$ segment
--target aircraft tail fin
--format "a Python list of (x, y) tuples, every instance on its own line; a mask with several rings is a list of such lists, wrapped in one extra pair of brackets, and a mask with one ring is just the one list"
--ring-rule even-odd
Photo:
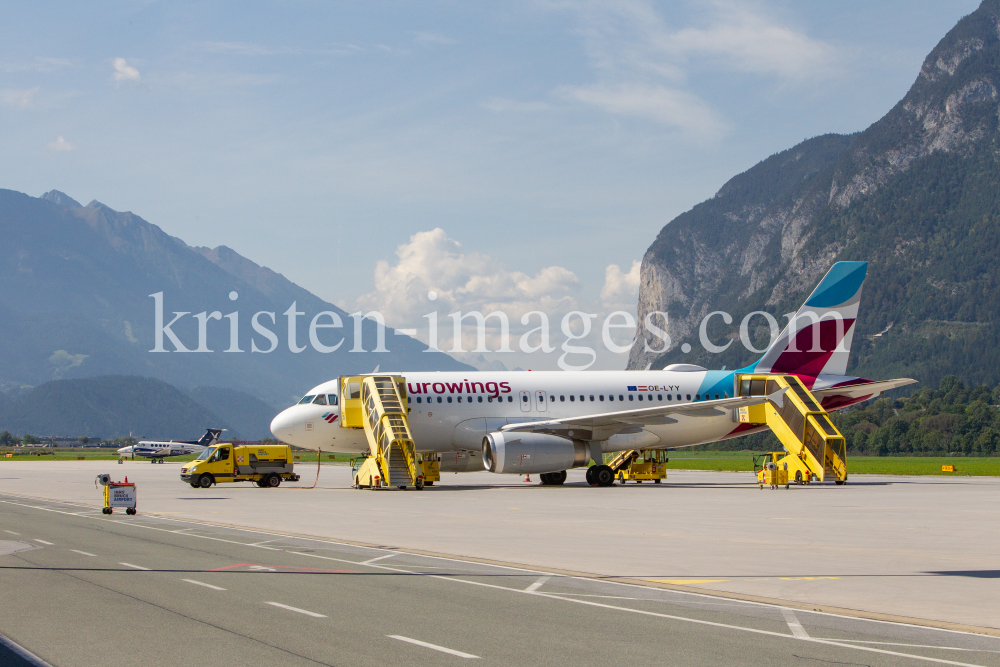
[(788, 373), (815, 377), (821, 374), (846, 375), (863, 283), (866, 276), (867, 262), (836, 262), (754, 368), (757, 373)]
[(221, 434), (225, 429), (215, 429), (209, 428), (199, 441), (196, 443), (201, 446), (207, 447), (213, 445), (219, 438)]

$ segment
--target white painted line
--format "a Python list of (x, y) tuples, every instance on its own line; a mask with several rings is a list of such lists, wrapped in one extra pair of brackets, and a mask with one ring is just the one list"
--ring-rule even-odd
[(359, 564), (366, 565), (382, 560), (386, 559), (391, 558), (398, 554), (393, 553), (390, 554), (374, 558), (364, 561)]
[(278, 541), (283, 538), (276, 538), (278, 539), (267, 540), (255, 543), (249, 544), (246, 546), (254, 546), (254, 547), (266, 544), (273, 542)]
[(133, 568), (138, 570), (149, 571), (151, 569), (124, 562), (120, 562), (119, 564), (128, 567)]
[(90, 557), (96, 557), (96, 555), (88, 552), (73, 549), (70, 551), (72, 551), (79, 554)]
[(810, 637), (798, 620), (793, 611), (787, 608), (781, 608), (780, 610), (793, 636), (799, 639), (809, 639)]
[(4, 530), (4, 532), (5, 532), (12, 535), (20, 535), (20, 533), (8, 530)]
[(532, 593), (536, 591), (544, 585), (552, 576), (542, 576), (523, 591), (527, 593)]
[(911, 644), (891, 642), (882, 642), (863, 640), (839, 639), (823, 639), (823, 641), (833, 641), (868, 644), (922, 648), (941, 650), (963, 651), (972, 652), (998, 654), (1000, 651), (994, 650), (959, 647), (933, 645)]
[(452, 649), (399, 635), (387, 635), (387, 637), (445, 653), (459, 657), (469, 659), (480, 659), (480, 656), (473, 655)]
[(53, 545), (53, 543), (43, 540), (35, 538), (33, 541), (39, 542), (39, 543), (51, 546)]
[(327, 618), (327, 616), (313, 612), (271, 601), (267, 601), (264, 603), (270, 605), (317, 618)]
[(182, 581), (193, 584), (205, 587), (213, 590), (220, 591), (226, 591), (227, 589), (202, 582), (196, 580), (186, 579), (182, 579)]

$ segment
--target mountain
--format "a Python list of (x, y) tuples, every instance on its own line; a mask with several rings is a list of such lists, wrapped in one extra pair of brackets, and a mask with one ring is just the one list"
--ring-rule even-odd
[[(186, 392), (188, 396), (201, 406), (220, 417), (222, 423), (226, 423), (235, 428), (241, 438), (252, 440), (259, 440), (266, 437), (272, 437), (269, 426), (271, 421), (278, 412), (273, 406), (253, 396), (236, 390), (220, 387), (197, 387)], [(227, 440), (236, 436), (226, 433)]]
[[(51, 380), (112, 375), (150, 376), (180, 387), (223, 387), (252, 394), (274, 406), (285, 406), (310, 387), (341, 374), (393, 368), (419, 370), (471, 370), (467, 366), (442, 353), (427, 353), (421, 342), (385, 329), (385, 352), (375, 353), (377, 328), (375, 321), (363, 320), (360, 341), (354, 342), (354, 322), (349, 315), (267, 268), (258, 265), (228, 248), (193, 248), (131, 212), (117, 212), (96, 201), (84, 206), (57, 190), (36, 198), (9, 190), (0, 191), (0, 389), (9, 391)], [(162, 353), (157, 349), (156, 294), (161, 295), (164, 327), (179, 313), (186, 313), (169, 329), (186, 351), (179, 351), (164, 329)], [(315, 328), (317, 342), (330, 348), (343, 339), (336, 351), (320, 352), (310, 342), (310, 324), (319, 314), (318, 325), (331, 325), (340, 317), (341, 329)], [(288, 319), (297, 323), (296, 341), (289, 340)], [(231, 325), (237, 324), (235, 346), (231, 340)], [(362, 347), (368, 354), (350, 352)]]
[(0, 411), (0, 428), (16, 434), (86, 436), (112, 438), (133, 435), (139, 438), (168, 439), (196, 439), (202, 436), (207, 428), (228, 428), (227, 437), (236, 438), (243, 434), (215, 414), (176, 388), (157, 379), (129, 376), (105, 376), (96, 378), (51, 381), (36, 387), (20, 396)]
[[(670, 347), (644, 330), (630, 352), (629, 368), (661, 367), (677, 361), (713, 367), (741, 367), (759, 356), (740, 343), (739, 327), (747, 313), (766, 310), (784, 325), (783, 314), (794, 312), (832, 264), (841, 260), (869, 261), (849, 373), (874, 378), (909, 376), (934, 386), (952, 372), (967, 383), (1000, 383), (1000, 269), (996, 260), (1000, 233), (1000, 0), (987, 0), (955, 26), (929, 54), (909, 92), (881, 119), (858, 134), (818, 136), (770, 157), (726, 183), (716, 195), (666, 224), (643, 257), (638, 310), (640, 322), (655, 311), (667, 313)], [(750, 341), (758, 349), (766, 347), (770, 329), (759, 314), (747, 324)], [(720, 314), (710, 318), (706, 332), (713, 346), (732, 345), (717, 355), (702, 347), (699, 329), (706, 315), (721, 310), (733, 316), (729, 325)]]

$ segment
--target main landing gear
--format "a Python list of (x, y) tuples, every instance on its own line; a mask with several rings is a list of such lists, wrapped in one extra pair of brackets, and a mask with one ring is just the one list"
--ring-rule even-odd
[(562, 485), (567, 479), (567, 471), (558, 471), (560, 472), (544, 473), (540, 474), (541, 483), (544, 485)]
[(586, 481), (590, 486), (609, 487), (613, 485), (615, 480), (614, 472), (610, 466), (601, 464), (589, 467), (586, 473)]

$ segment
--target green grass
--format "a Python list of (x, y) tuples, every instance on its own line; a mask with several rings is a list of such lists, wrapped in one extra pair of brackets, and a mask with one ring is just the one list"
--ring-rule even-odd
[[(14, 461), (77, 460), (81, 457), (85, 460), (117, 460), (119, 456), (115, 448), (42, 448), (32, 447), (19, 449), (11, 448), (0, 448), (0, 464), (4, 461)], [(296, 463), (316, 462), (316, 452), (293, 448)], [(324, 452), (321, 458), (324, 463), (333, 462), (348, 462), (356, 454), (333, 454)], [(183, 456), (171, 457), (168, 460), (180, 462), (193, 460), (197, 455), (192, 454)], [(6, 453), (13, 453), (13, 458), (6, 458)], [(137, 457), (136, 461), (145, 461), (141, 457)]]
[[(925, 475), (964, 476), (1000, 476), (1000, 457), (884, 457), (848, 456), (847, 465), (849, 474)], [(671, 452), (668, 469), (746, 472), (752, 472), (752, 453), (725, 451), (719, 452), (704, 451), (700, 452)], [(942, 472), (942, 465), (950, 464), (955, 466), (955, 472)]]

